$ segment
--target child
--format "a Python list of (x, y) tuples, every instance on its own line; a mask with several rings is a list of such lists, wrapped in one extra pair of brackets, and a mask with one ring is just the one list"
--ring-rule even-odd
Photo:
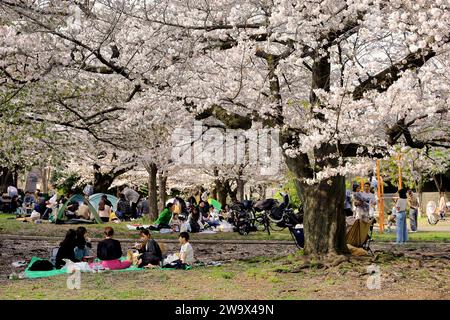
[(179, 256), (182, 263), (182, 264), (186, 265), (190, 265), (194, 263), (195, 262), (194, 257), (194, 252), (192, 246), (189, 242), (189, 233), (185, 232), (181, 232), (179, 236), (179, 242), (181, 245)]
[(164, 267), (169, 268), (184, 269), (188, 266), (193, 264), (195, 262), (194, 257), (194, 252), (192, 246), (189, 242), (189, 233), (185, 232), (181, 232), (179, 236), (179, 242), (181, 245), (180, 252), (168, 257), (167, 259), (170, 263), (165, 263)]

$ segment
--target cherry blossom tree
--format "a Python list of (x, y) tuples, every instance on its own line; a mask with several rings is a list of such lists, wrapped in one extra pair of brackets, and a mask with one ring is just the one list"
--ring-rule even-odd
[[(137, 111), (152, 109), (157, 101), (160, 109), (152, 121), (164, 128), (168, 114), (201, 120), (214, 117), (230, 129), (276, 128), (280, 130), (280, 141), (286, 165), (296, 178), (299, 196), (305, 207), (306, 254), (340, 254), (346, 252), (343, 206), (346, 174), (366, 170), (366, 159), (389, 157), (397, 145), (415, 148), (449, 148), (449, 36), (450, 18), (449, 1), (365, 0), (261, 0), (239, 1), (224, 0), (186, 1), (179, 0), (141, 1), (50, 1), (48, 6), (40, 9), (33, 0), (4, 0), (0, 5), (2, 20), (13, 22), (2, 27), (2, 34), (14, 35), (1, 45), (6, 56), (2, 63), (2, 75), (8, 82), (25, 81), (36, 85), (39, 90), (32, 90), (27, 101), (32, 101), (32, 111), (45, 116), (42, 120), (86, 131), (98, 140), (106, 140), (119, 145), (128, 129), (109, 132), (107, 139), (101, 124), (132, 120)], [(43, 112), (43, 105), (53, 108), (55, 115)]]

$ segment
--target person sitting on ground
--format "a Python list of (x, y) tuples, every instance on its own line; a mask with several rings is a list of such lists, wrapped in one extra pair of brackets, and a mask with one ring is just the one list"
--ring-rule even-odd
[(109, 227), (105, 227), (104, 231), (105, 239), (99, 242), (97, 248), (97, 256), (101, 261), (101, 265), (105, 268), (112, 270), (126, 269), (126, 268), (130, 267), (132, 262), (129, 260), (120, 261), (119, 259), (122, 257), (122, 250), (121, 245), (119, 241), (112, 238), (114, 234), (113, 228)]
[(86, 203), (83, 203), (79, 208), (77, 212), (77, 218), (88, 220), (91, 220), (91, 216), (92, 214), (89, 207)]
[(107, 205), (112, 208), (113, 206), (111, 202), (108, 198), (106, 194), (103, 194), (101, 197), (101, 199), (103, 199), (106, 205)]
[(200, 201), (199, 206), (199, 211), (203, 218), (201, 219), (203, 220), (207, 219), (209, 215), (210, 206), (207, 201)]
[(194, 257), (194, 251), (192, 246), (189, 242), (189, 233), (185, 232), (181, 232), (179, 236), (179, 242), (181, 245), (180, 252), (179, 256), (182, 263), (186, 265), (191, 265), (195, 262)]
[(141, 254), (140, 258), (138, 262), (138, 268), (147, 267), (159, 266), (163, 258), (161, 249), (158, 243), (153, 239), (149, 230), (148, 229), (144, 229), (140, 231), (141, 242), (137, 248)]
[(64, 262), (63, 259), (68, 259), (72, 261), (73, 262), (79, 262), (80, 260), (75, 257), (75, 253), (74, 252), (77, 233), (74, 229), (69, 229), (66, 234), (65, 238), (60, 244), (56, 257), (56, 261), (55, 266), (57, 269), (61, 269), (65, 264), (65, 260)]
[(26, 210), (27, 208), (27, 213), (32, 211), (36, 201), (34, 195), (28, 191), (25, 194), (23, 202), (25, 206)]
[(126, 200), (125, 195), (122, 193), (120, 193), (119, 196), (119, 200), (117, 204), (117, 209), (116, 213), (119, 219), (131, 220), (130, 219), (132, 213), (131, 210), (130, 202)]
[(191, 244), (189, 242), (189, 233), (185, 232), (181, 232), (179, 235), (179, 242), (181, 246), (180, 252), (169, 256), (165, 260), (163, 267), (167, 268), (186, 269), (186, 267), (191, 265), (195, 262), (194, 257), (194, 251)]
[(75, 258), (81, 261), (86, 257), (90, 257), (90, 251), (92, 247), (91, 242), (87, 235), (87, 230), (85, 227), (81, 226), (77, 228), (76, 233), (75, 246), (74, 250)]
[(196, 233), (200, 232), (203, 227), (203, 226), (201, 223), (201, 219), (199, 211), (197, 207), (193, 207), (192, 212), (189, 216), (188, 221), (192, 233)]
[(219, 214), (218, 210), (212, 206), (211, 205), (209, 212), (208, 219), (207, 217), (206, 223), (211, 227), (216, 227), (220, 225), (220, 221)]
[[(76, 218), (76, 212), (77, 212), (79, 208), (79, 204), (77, 201), (73, 200), (71, 200), (68, 204), (67, 208), (66, 215), (68, 219)], [(71, 197), (71, 195), (69, 195), (69, 200)]]
[(110, 218), (111, 211), (111, 207), (105, 204), (105, 202), (102, 198), (99, 203), (98, 212), (98, 214), (100, 218), (103, 222), (109, 222)]
[(155, 225), (150, 226), (150, 230), (159, 230), (163, 228), (169, 228), (170, 230), (171, 226), (169, 224), (172, 217), (173, 212), (175, 208), (174, 204), (170, 201), (166, 206), (165, 208), (160, 214), (154, 224)]

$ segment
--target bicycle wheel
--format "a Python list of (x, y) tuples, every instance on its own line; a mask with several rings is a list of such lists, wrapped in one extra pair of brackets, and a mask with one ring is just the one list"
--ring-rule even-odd
[(432, 225), (436, 225), (438, 221), (434, 215), (429, 215), (427, 219), (429, 224)]
[(264, 218), (260, 216), (255, 219), (255, 223), (254, 224), (258, 232), (259, 231), (266, 231), (266, 224)]

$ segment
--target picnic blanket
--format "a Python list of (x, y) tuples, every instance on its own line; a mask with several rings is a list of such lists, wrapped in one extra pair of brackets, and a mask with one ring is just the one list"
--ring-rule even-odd
[[(29, 270), (29, 269), (34, 262), (40, 260), (46, 260), (44, 259), (33, 256), (24, 273), (25, 277), (25, 278), (32, 279), (48, 277), (65, 274), (68, 272), (64, 269), (55, 269), (47, 271), (33, 271)], [(110, 271), (116, 272), (135, 271), (144, 271), (147, 269), (143, 268), (139, 268), (135, 266), (130, 266), (130, 267), (126, 269), (114, 270), (107, 270)], [(158, 269), (165, 270), (174, 270), (176, 269), (170, 268), (160, 268)], [(189, 266), (185, 269), (188, 270), (193, 269), (191, 268), (193, 267)], [(125, 260), (127, 258), (123, 257), (122, 256), (121, 260)], [(96, 259), (96, 263), (97, 262), (101, 260)]]

